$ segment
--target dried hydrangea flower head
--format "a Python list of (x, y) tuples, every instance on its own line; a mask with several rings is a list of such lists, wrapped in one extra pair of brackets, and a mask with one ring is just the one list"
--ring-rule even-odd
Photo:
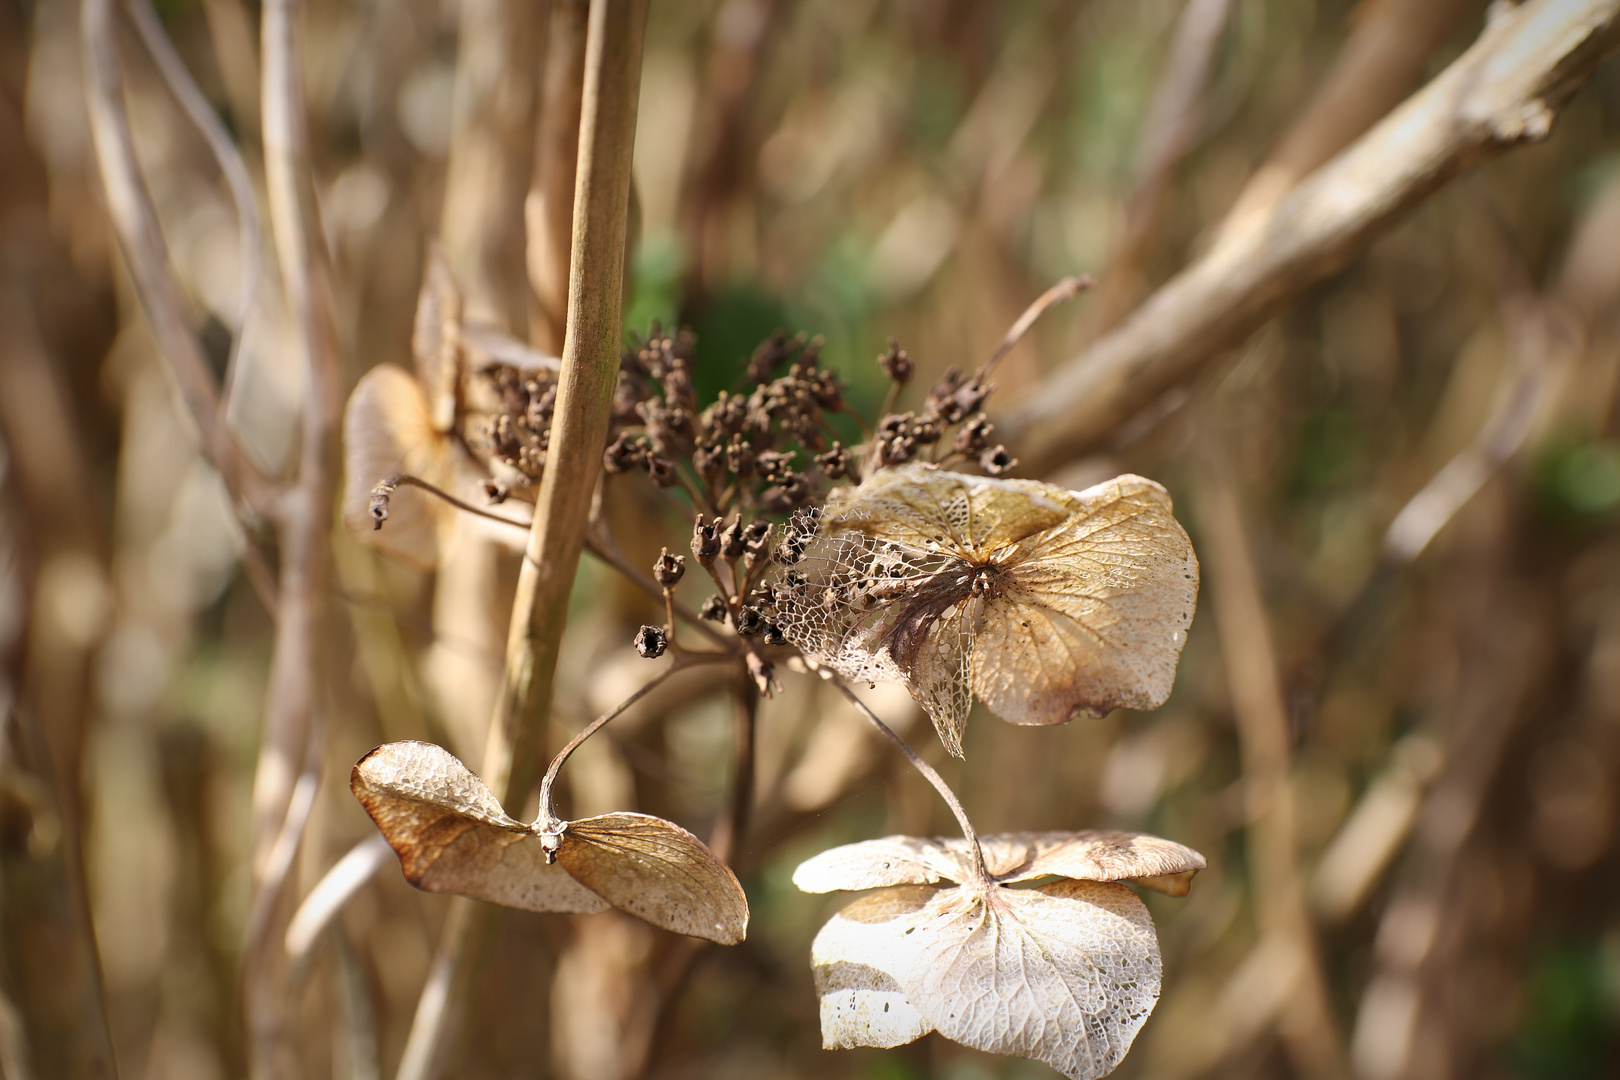
[[(1160, 994), (1161, 961), (1152, 921), (1143, 903), (1122, 880), (1183, 893), (1191, 876), (1206, 865), (1202, 855), (1179, 844), (1142, 834), (1089, 831), (1069, 833), (1019, 833), (980, 837), (986, 873), (978, 869), (969, 841), (893, 836), (828, 850), (798, 866), (793, 882), (807, 892), (880, 889), (844, 908), (825, 924), (811, 947), (825, 1048), (902, 1045), (934, 1030), (966, 1046), (1045, 1061), (1074, 1080), (1104, 1076), (1124, 1057)], [(1006, 886), (1042, 878), (1060, 879), (1031, 889)]]
[(1197, 559), (1162, 486), (1127, 474), (1077, 493), (1040, 482), (969, 476), (917, 463), (877, 472), (857, 487), (834, 490), (795, 562), (774, 582), (775, 619), (788, 639), (808, 656), (856, 682), (903, 681), (932, 718), (947, 749), (960, 757), (962, 732), (975, 694), (1000, 718), (1018, 724), (1049, 725), (1118, 708), (1153, 709), (1167, 699), (1194, 610), (1199, 576)]

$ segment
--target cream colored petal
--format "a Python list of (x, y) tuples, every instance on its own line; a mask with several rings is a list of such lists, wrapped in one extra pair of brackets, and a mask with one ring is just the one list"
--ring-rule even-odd
[(397, 366), (385, 364), (372, 368), (359, 380), (346, 406), (343, 425), (345, 488), (342, 507), (344, 526), (360, 541), (400, 560), (427, 570), (437, 564), (440, 549), (439, 534), (447, 505), (418, 489), (407, 487), (396, 490), (390, 500), (388, 518), (378, 530), (370, 512), (371, 489), (381, 480), (404, 472), (435, 483), (444, 484), (447, 460), (454, 447), (433, 429), (420, 386), (412, 376)]
[(435, 430), (447, 434), (454, 426), (457, 409), (458, 385), (462, 366), (461, 341), (462, 297), (443, 254), (436, 245), (429, 248), (414, 321), (412, 347), (418, 381), (424, 391), (430, 418)]
[(1127, 474), (1073, 496), (1078, 508), (1073, 518), (1059, 527), (1025, 540), (1008, 560), (1002, 594), (990, 601), (974, 648), (973, 673), (974, 691), (998, 717), (1019, 724), (1056, 724), (1078, 715), (1101, 715), (1119, 707), (1155, 709), (1168, 697), (1196, 603), (1199, 569), (1189, 539), (1173, 515), (1169, 497), (1158, 484)]
[(991, 888), (983, 894), (967, 887), (940, 891), (923, 909), (908, 917), (911, 965), (898, 980), (908, 1001), (942, 1034), (969, 1047), (1045, 1061), (1074, 1080), (1091, 1080), (1109, 1073), (1124, 1056), (1158, 998), (1161, 968), (1157, 942), (1146, 908), (1130, 889), (1117, 883), (1066, 881), (1036, 889)]
[(1086, 830), (1075, 832), (1024, 832), (994, 835), (981, 840), (986, 862), (991, 874), (1003, 882), (1018, 882), (1048, 876), (1098, 881), (1132, 880), (1153, 887), (1152, 880), (1193, 873), (1206, 867), (1204, 856), (1178, 843), (1146, 834), (1107, 830)]
[(845, 845), (827, 850), (801, 863), (794, 872), (793, 882), (801, 890), (812, 893), (822, 893), (839, 890), (855, 891), (886, 886), (932, 884), (942, 880), (961, 881), (966, 871), (963, 857), (949, 847), (946, 841), (899, 835)]
[(933, 1028), (906, 999), (896, 974), (911, 967), (911, 949), (906, 932), (910, 919), (935, 893), (925, 888), (887, 889), (859, 900), (841, 910), (826, 923), (813, 941), (811, 959), (820, 1006), (823, 1047), (830, 1050), (863, 1046), (888, 1048), (913, 1041)]

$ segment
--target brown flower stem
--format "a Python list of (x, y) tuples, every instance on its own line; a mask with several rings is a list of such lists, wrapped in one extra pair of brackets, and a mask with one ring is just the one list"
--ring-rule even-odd
[(962, 829), (974, 855), (974, 868), (977, 878), (975, 884), (988, 885), (990, 880), (977, 834), (957, 796), (939, 774), (897, 733), (880, 719), (850, 688), (842, 679), (835, 676), (831, 681), (838, 689), (866, 718), (882, 735), (898, 748), (916, 770), (923, 775), (947, 803)]
[(740, 673), (733, 686), (734, 744), (729, 804), (717, 823), (709, 840), (709, 847), (718, 860), (728, 865), (734, 864), (738, 846), (747, 829), (754, 793), (755, 751), (755, 734), (759, 696), (745, 674)]
[(373, 525), (373, 530), (380, 530), (386, 520), (388, 501), (394, 491), (401, 486), (416, 487), (438, 498), (459, 510), (492, 521), (526, 531), (530, 528), (530, 523), (506, 517), (471, 504), (418, 477), (408, 474), (395, 474), (380, 481), (371, 489)]
[(675, 655), (669, 666), (645, 683), (622, 702), (597, 718), (575, 735), (552, 760), (541, 783), (539, 804), (540, 811), (534, 825), (545, 826), (560, 820), (555, 813), (552, 804), (552, 789), (561, 768), (574, 751), (609, 722), (617, 717), (679, 671), (706, 663), (720, 662), (735, 659), (731, 654), (681, 652)]
[(1031, 303), (1013, 324), (976, 376), (981, 380), (988, 379), (995, 368), (1008, 352), (1015, 347), (1039, 318), (1048, 310), (1057, 304), (1071, 299), (1092, 288), (1096, 282), (1088, 275), (1064, 277)]
[[(514, 600), (505, 671), (481, 771), (504, 804), (519, 811), (534, 783), (572, 586), (586, 535), (618, 376), (622, 299), (631, 176), (647, 0), (593, 0), (588, 11), (583, 92), (574, 194), (567, 313), (550, 450)], [(451, 904), (451, 918), (413, 1022), (399, 1074), (400, 1080), (424, 1080), (438, 1074), (445, 1062), (452, 1031), (493, 928), (493, 916), (464, 898)]]

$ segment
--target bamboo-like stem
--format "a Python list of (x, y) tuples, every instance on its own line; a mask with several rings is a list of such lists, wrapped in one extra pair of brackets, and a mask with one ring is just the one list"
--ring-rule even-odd
[[(567, 322), (550, 450), (514, 602), (504, 678), (481, 771), (508, 809), (519, 811), (539, 774), (538, 759), (573, 579), (587, 529), (618, 372), (624, 259), (646, 0), (593, 0), (589, 11), (584, 89), (575, 191)], [(435, 1075), (451, 1035), (453, 1011), (465, 995), (492, 922), (489, 909), (460, 898), (451, 902), (451, 915), (413, 1024), (399, 1072), (400, 1080), (422, 1080)]]
[(988, 885), (990, 880), (977, 834), (958, 797), (938, 773), (897, 733), (879, 718), (864, 701), (860, 699), (842, 679), (834, 677), (832, 681), (838, 689), (864, 716), (875, 728), (903, 754), (910, 763), (935, 789), (950, 808), (971, 848), (978, 886)]
[(257, 936), (244, 947), (250, 1035), (250, 1070), (255, 1077), (292, 1077), (301, 1072), (292, 1041), (293, 1015), (280, 930), (291, 909), (282, 892), (307, 815), (295, 793), (295, 775), (308, 785), (318, 778), (325, 731), (320, 703), (326, 659), (325, 624), (331, 573), (329, 537), (335, 499), (334, 465), (341, 398), (338, 345), (323, 235), (316, 208), (304, 116), (301, 10), (298, 0), (265, 0), (262, 16), (262, 125), (270, 219), (283, 288), (294, 329), (295, 354), (306, 378), (297, 476), (281, 504), (281, 593), (254, 790), (255, 908), (269, 912), (253, 928)]

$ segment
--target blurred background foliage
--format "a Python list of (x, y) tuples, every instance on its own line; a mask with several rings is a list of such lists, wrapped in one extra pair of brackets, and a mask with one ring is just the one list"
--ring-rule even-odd
[[(1074, 488), (1128, 470), (1166, 483), (1204, 561), (1206, 587), (1171, 702), (1159, 712), (1027, 730), (975, 716), (964, 763), (940, 762), (982, 831), (1123, 826), (1198, 847), (1211, 863), (1185, 901), (1149, 896), (1165, 952), (1165, 994), (1120, 1077), (1605, 1077), (1620, 1055), (1620, 427), (1620, 73), (1610, 64), (1573, 103), (1547, 141), (1491, 162), (1430, 198), (1376, 243), (1091, 455), (1047, 475)], [(1481, 30), (1483, 2), (1234, 0), (1221, 11), (1190, 135), (1128, 259), (1127, 209), (1143, 185), (1150, 112), (1185, 5), (1179, 0), (653, 0), (635, 154), (637, 232), (625, 328), (692, 327), (702, 396), (733, 385), (755, 345), (778, 328), (814, 334), (868, 416), (886, 388), (873, 359), (895, 337), (919, 363), (918, 383), (982, 361), (1026, 304), (1060, 276), (1090, 270), (1102, 289), (1051, 313), (1000, 369), (992, 413), (1013, 403), (1203, 249), (1367, 26), (1425, 24), (1410, 76), (1349, 86), (1382, 111), (1460, 54)], [(30, 1028), (14, 989), (55, 935), (71, 935), (71, 895), (51, 891), (81, 856), (121, 1075), (206, 1080), (245, 1072), (236, 970), (248, 912), (251, 793), (271, 624), (237, 562), (245, 537), (174, 396), (110, 238), (86, 122), (76, 5), (64, 0), (0, 1), (0, 475), (0, 705), (7, 722), (0, 805), (7, 980), (0, 1043), (31, 1031), (37, 1061), (72, 1061), (73, 1031)], [(650, 991), (675, 951), (655, 930), (615, 917), (506, 916), (451, 1071), (456, 1077), (616, 1077), (637, 1037), (661, 1077), (1029, 1078), (1055, 1074), (930, 1038), (896, 1051), (822, 1052), (807, 947), (833, 901), (791, 887), (795, 863), (828, 845), (894, 832), (951, 833), (946, 808), (824, 688), (792, 673), (761, 713), (755, 818), (736, 859), (754, 911), (746, 945), (704, 951), (676, 992)], [(306, 11), (309, 121), (348, 385), (377, 362), (405, 363), (427, 242), (443, 236), (474, 315), (556, 349), (523, 270), (524, 201), (543, 104), (547, 5), (511, 0), (325, 0)], [(346, 788), (350, 764), (383, 739), (433, 738), (475, 761), (500, 665), (516, 558), (470, 536), (435, 576), (388, 563), (337, 530), (327, 765), (294, 883), (299, 896), (372, 827)], [(311, 1078), (393, 1075), (444, 914), (446, 899), (414, 892), (390, 865), (352, 900), (297, 982), (303, 1067)], [(636, 807), (705, 831), (724, 803), (730, 726), (727, 688), (701, 671), (675, 680), (582, 751), (565, 774), (575, 815)], [(177, 270), (219, 369), (240, 323), (241, 238), (220, 172), (129, 33), (121, 35), (133, 129)], [(589, 558), (581, 568), (552, 719), (557, 740), (637, 685), (630, 631), (659, 613)], [(162, 22), (258, 176), (257, 5), (248, 0), (163, 0)], [(251, 452), (274, 472), (289, 467), (301, 389), (279, 300), (267, 295), (246, 330), (232, 416)], [(1273, 798), (1291, 809), (1283, 859), (1257, 857), (1254, 762), (1241, 733), (1241, 658), (1273, 657), (1291, 751)], [(1474, 493), (1414, 557), (1391, 554), (1390, 523), (1444, 468), (1503, 428)], [(607, 485), (620, 538), (636, 563), (685, 544), (684, 527), (634, 474)], [(521, 179), (471, 239), (456, 215), (466, 192), (497, 192), (502, 168)], [(903, 692), (879, 687), (876, 707), (939, 754)], [(1223, 620), (1241, 608), (1245, 564), (1265, 621)], [(63, 967), (57, 1015), (73, 1014), (76, 972)], [(494, 159), (466, 131), (503, 130)], [(480, 84), (497, 105), (470, 114)]]

